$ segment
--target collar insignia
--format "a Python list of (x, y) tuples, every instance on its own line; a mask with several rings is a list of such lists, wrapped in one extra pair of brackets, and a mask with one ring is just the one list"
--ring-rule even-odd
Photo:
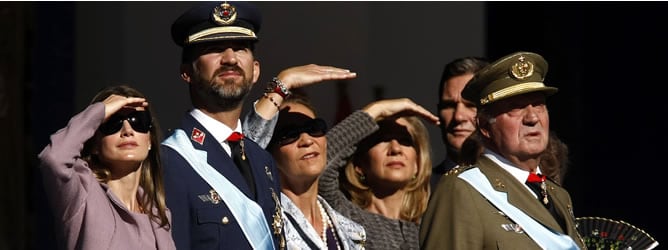
[(204, 145), (203, 144), (206, 134), (202, 131), (194, 127), (191, 133), (191, 140), (192, 140), (200, 144), (200, 145)]
[(495, 185), (498, 189), (502, 189), (506, 187), (505, 186), (501, 180), (499, 179), (495, 179)]

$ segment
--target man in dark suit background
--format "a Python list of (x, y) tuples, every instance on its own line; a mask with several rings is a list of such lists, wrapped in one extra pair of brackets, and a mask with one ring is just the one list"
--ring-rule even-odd
[(182, 47), (181, 77), (188, 84), (193, 109), (185, 115), (180, 128), (176, 130), (163, 142), (166, 198), (167, 204), (172, 213), (173, 236), (178, 249), (278, 249), (284, 245), (281, 229), (282, 225), (278, 195), (280, 191), (276, 165), (271, 156), (253, 141), (243, 137), (240, 118), (244, 100), (259, 77), (260, 65), (253, 53), (261, 23), (261, 15), (255, 6), (242, 2), (206, 2), (192, 8), (181, 15), (172, 25), (172, 36), (176, 44)]
[(446, 158), (432, 169), (432, 175), (430, 180), (432, 193), (434, 191), (440, 177), (456, 166), (460, 156), (460, 152), (462, 145), (468, 136), (474, 132), (476, 128), (475, 118), (477, 112), (475, 103), (461, 97), (461, 92), (469, 81), (477, 71), (489, 64), (483, 57), (466, 57), (456, 58), (445, 65), (439, 84), (438, 101), (437, 108), (440, 121), (439, 127), (441, 134), (441, 138), (446, 147)]

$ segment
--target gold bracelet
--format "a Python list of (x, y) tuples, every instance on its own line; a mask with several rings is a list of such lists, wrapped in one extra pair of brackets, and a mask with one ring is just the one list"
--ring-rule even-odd
[(265, 98), (268, 98), (270, 102), (274, 104), (275, 107), (279, 110), (280, 110), (280, 105), (270, 96), (266, 93), (263, 94)]

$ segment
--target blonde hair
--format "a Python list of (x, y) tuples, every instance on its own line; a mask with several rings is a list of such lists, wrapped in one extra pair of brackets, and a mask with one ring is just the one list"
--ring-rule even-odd
[[(426, 128), (419, 118), (415, 116), (402, 117), (410, 124), (409, 132), (414, 142), (414, 147), (417, 154), (417, 162), (418, 168), (416, 176), (403, 188), (406, 192), (401, 205), (400, 214), (400, 219), (417, 223), (419, 222), (426, 209), (430, 193), (430, 179), (432, 166), (431, 155), (431, 150), (428, 132)], [(365, 162), (361, 160), (368, 156), (367, 152), (372, 145), (359, 147), (359, 145), (365, 145), (364, 140), (359, 143), (357, 149), (343, 170), (345, 178), (342, 177), (340, 181), (342, 191), (347, 194), (353, 203), (363, 208), (369, 207), (373, 194), (372, 187), (367, 186), (355, 170), (354, 164)], [(382, 122), (378, 125), (383, 126)]]

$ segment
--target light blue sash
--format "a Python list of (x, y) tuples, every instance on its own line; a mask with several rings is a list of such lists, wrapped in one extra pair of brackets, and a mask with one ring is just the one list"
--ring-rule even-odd
[(516, 223), (520, 225), (525, 232), (543, 249), (580, 249), (570, 236), (559, 233), (545, 227), (508, 202), (506, 193), (494, 190), (491, 184), (478, 168), (472, 168), (460, 174), (458, 177), (468, 182), (489, 201)]
[(180, 153), (183, 157), (198, 174), (218, 193), (220, 198), (227, 206), (236, 219), (246, 238), (253, 249), (274, 249), (272, 235), (262, 209), (258, 204), (246, 196), (233, 184), (206, 162), (208, 152), (195, 149), (187, 136), (183, 130), (177, 129), (174, 134), (165, 140), (162, 144), (173, 148), (176, 152)]

